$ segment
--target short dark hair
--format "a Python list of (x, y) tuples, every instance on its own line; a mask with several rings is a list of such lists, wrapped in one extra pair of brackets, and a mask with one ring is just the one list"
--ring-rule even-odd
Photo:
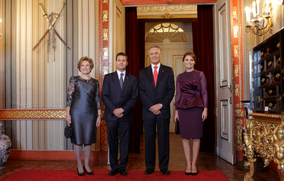
[(195, 63), (197, 59), (196, 60), (196, 55), (192, 52), (188, 51), (190, 52), (186, 52), (183, 57), (183, 61), (182, 59), (183, 62), (186, 56), (190, 56), (194, 59)]
[(120, 56), (125, 56), (127, 61), (128, 61), (128, 57), (125, 53), (121, 52), (119, 52), (116, 56), (116, 60), (117, 62), (117, 57)]

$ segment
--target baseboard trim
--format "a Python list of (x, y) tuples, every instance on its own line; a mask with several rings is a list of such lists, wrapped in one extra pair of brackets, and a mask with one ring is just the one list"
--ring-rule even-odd
[[(10, 152), (9, 159), (12, 160), (32, 160), (51, 161), (76, 161), (76, 157), (74, 151), (35, 151), (17, 150), (11, 150)], [(108, 155), (107, 151), (93, 151), (92, 153), (91, 151), (90, 161), (108, 161)], [(84, 157), (84, 151), (82, 154), (82, 160)]]

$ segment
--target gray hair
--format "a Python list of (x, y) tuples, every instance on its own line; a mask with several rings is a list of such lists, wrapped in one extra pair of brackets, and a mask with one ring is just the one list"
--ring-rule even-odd
[(149, 55), (149, 50), (152, 48), (158, 48), (161, 54), (161, 48), (159, 46), (155, 45), (154, 45), (152, 46), (148, 49), (148, 53)]

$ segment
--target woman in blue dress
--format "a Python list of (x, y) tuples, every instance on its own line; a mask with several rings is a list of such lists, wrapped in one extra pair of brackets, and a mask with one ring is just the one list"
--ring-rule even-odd
[[(99, 84), (98, 80), (94, 79), (89, 75), (94, 66), (93, 59), (86, 57), (82, 57), (79, 61), (77, 66), (82, 75), (78, 76), (73, 76), (70, 78), (67, 95), (66, 114), (66, 119), (68, 123), (70, 123), (73, 130), (73, 134), (71, 138), (71, 142), (73, 143), (78, 165), (77, 171), (79, 176), (85, 176), (84, 170), (88, 175), (94, 175), (92, 171), (89, 166), (89, 162), (91, 150), (91, 144), (96, 142), (96, 128), (100, 125), (101, 121), (101, 104)], [(84, 167), (82, 163), (81, 156), (83, 147), (84, 145), (84, 156), (85, 162)]]

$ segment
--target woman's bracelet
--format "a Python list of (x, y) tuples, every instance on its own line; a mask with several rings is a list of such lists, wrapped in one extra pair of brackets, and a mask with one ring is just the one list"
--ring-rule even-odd
[(100, 117), (101, 117), (101, 115), (97, 115)]

